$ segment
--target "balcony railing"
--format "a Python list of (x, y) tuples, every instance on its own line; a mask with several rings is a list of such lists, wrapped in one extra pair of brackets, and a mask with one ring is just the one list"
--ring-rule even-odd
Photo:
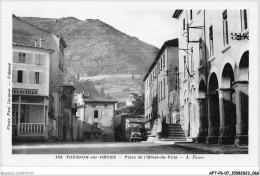
[(20, 126), (19, 131), (26, 132), (43, 132), (44, 130), (44, 125), (46, 124), (42, 123), (20, 123)]

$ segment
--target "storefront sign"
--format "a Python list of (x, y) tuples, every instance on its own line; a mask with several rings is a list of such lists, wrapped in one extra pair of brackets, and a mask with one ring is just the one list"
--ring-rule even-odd
[(37, 95), (38, 93), (38, 89), (23, 89), (13, 88), (12, 90), (12, 94), (16, 94), (15, 95), (17, 94), (22, 95)]

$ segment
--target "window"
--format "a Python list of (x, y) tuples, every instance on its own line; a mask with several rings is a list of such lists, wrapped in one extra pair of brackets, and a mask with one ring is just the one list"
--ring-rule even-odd
[(193, 46), (191, 49), (191, 55), (190, 53), (191, 57), (191, 71), (193, 74), (194, 70), (194, 64), (193, 51)]
[(98, 123), (94, 123), (93, 126), (96, 128), (98, 128)]
[(24, 82), (23, 81), (23, 71), (22, 70), (18, 70), (17, 82), (20, 83)]
[(35, 82), (33, 83), (38, 84), (39, 84), (39, 72), (35, 72), (35, 80), (34, 78)]
[(212, 25), (209, 29), (209, 41), (210, 53), (210, 57), (214, 56), (213, 40), (213, 27)]
[(19, 53), (18, 63), (26, 63), (26, 53)]
[(193, 18), (193, 13), (191, 9), (190, 11), (190, 20), (194, 19)]
[(242, 10), (240, 11), (241, 15), (241, 26), (243, 32), (245, 30), (248, 29), (247, 13), (247, 10), (243, 9), (245, 10)]
[(161, 96), (160, 87), (161, 87), (159, 82), (159, 84), (158, 88), (159, 86), (158, 91), (158, 96), (159, 102), (161, 99), (160, 94)]
[(184, 56), (184, 79), (186, 79), (186, 56)]
[(163, 95), (162, 90), (163, 92), (162, 85), (162, 80), (161, 82), (161, 100), (163, 97)]
[(227, 10), (226, 10), (222, 13), (222, 17), (223, 31), (223, 45), (225, 46), (229, 44), (228, 35), (228, 27), (227, 14)]
[(94, 118), (98, 118), (98, 110), (95, 110), (94, 113)]
[(202, 64), (203, 58), (203, 49), (202, 45), (203, 47), (202, 39), (199, 39), (200, 43), (199, 41), (199, 54), (200, 64)]
[(161, 70), (163, 66), (163, 61), (161, 57), (160, 62), (161, 60)]
[(176, 83), (175, 91), (176, 90), (178, 90), (179, 78), (178, 67), (175, 67)]
[(165, 67), (165, 55), (163, 55), (163, 67)]
[(166, 86), (165, 83), (166, 85), (165, 79), (164, 77), (164, 96), (165, 98)]
[(183, 31), (187, 30), (186, 29), (185, 22), (185, 17), (183, 20)]

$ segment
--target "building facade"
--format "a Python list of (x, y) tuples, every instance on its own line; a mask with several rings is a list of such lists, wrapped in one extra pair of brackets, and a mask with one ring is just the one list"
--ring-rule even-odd
[[(50, 60), (49, 85), (50, 108), (48, 112), (49, 118), (49, 137), (55, 139), (59, 139), (63, 140), (64, 139), (68, 140), (66, 136), (64, 137), (65, 133), (63, 127), (64, 121), (71, 121), (64, 117), (65, 112), (69, 109), (71, 114), (73, 110), (73, 106), (69, 107), (63, 107), (66, 103), (64, 97), (63, 91), (67, 85), (66, 80), (66, 75), (64, 65), (64, 50), (67, 46), (63, 38), (51, 33), (50, 32), (40, 28), (25, 21), (24, 20), (13, 15), (12, 20), (13, 18), (13, 42), (18, 43), (24, 45), (42, 48), (49, 48), (53, 50)], [(73, 96), (68, 95), (68, 97), (72, 97), (73, 101)]]
[(19, 44), (13, 43), (13, 64), (12, 71), (13, 69), (12, 78), (12, 127), (13, 131), (12, 136), (14, 141), (17, 140), (48, 140), (49, 119), (48, 112), (50, 108), (49, 87), (50, 63), (51, 53), (53, 53), (53, 50), (36, 47), (32, 47)]
[(115, 119), (115, 105), (116, 101), (108, 100), (104, 100), (93, 98), (92, 98), (82, 95), (83, 96), (82, 98), (83, 102), (78, 102), (77, 111), (77, 136), (78, 140), (96, 141), (111, 142), (115, 141), (115, 127), (114, 123)]
[(169, 101), (169, 93), (174, 91), (178, 92), (178, 84), (179, 56), (178, 39), (174, 39), (165, 42), (161, 48), (154, 61), (151, 65), (148, 71), (143, 80), (145, 85), (145, 115), (146, 119), (150, 121), (146, 126), (156, 133), (160, 134), (162, 127), (163, 122), (168, 124), (173, 122), (173, 118), (169, 112), (170, 107), (172, 106), (172, 102)]
[(248, 143), (248, 93), (249, 45), (248, 12), (246, 9), (236, 10), (175, 10), (173, 17), (178, 20), (179, 32), (179, 43), (180, 49), (179, 56), (180, 60), (179, 64), (180, 72), (180, 104), (181, 112), (180, 123), (185, 131), (186, 136), (198, 142), (216, 143), (223, 144), (234, 144), (239, 145)]

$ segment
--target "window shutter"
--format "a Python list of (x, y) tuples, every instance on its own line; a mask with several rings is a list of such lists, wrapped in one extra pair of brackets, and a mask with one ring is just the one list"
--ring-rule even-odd
[(35, 64), (35, 54), (31, 54), (31, 64)]
[(32, 58), (32, 53), (26, 53), (27, 57), (27, 64), (31, 64)]
[(101, 118), (102, 111), (101, 110), (98, 114), (98, 118)]
[(45, 74), (41, 72), (38, 74), (40, 74), (40, 78), (39, 82), (40, 84), (44, 84), (45, 80)]
[(24, 69), (23, 71), (23, 78), (22, 83), (27, 83), (27, 73)]
[(34, 83), (35, 72), (33, 71), (30, 72), (29, 82), (30, 84), (34, 84), (35, 82)]
[(13, 52), (13, 63), (18, 63), (19, 53), (17, 52)]
[(39, 54), (35, 54), (35, 64), (39, 65), (37, 64), (39, 64), (39, 60), (40, 58)]
[(12, 74), (12, 82), (15, 83), (17, 82), (17, 70), (15, 69), (13, 69)]
[(98, 128), (102, 128), (102, 123), (98, 123)]
[(46, 65), (46, 56), (44, 55), (40, 55), (40, 65)]

